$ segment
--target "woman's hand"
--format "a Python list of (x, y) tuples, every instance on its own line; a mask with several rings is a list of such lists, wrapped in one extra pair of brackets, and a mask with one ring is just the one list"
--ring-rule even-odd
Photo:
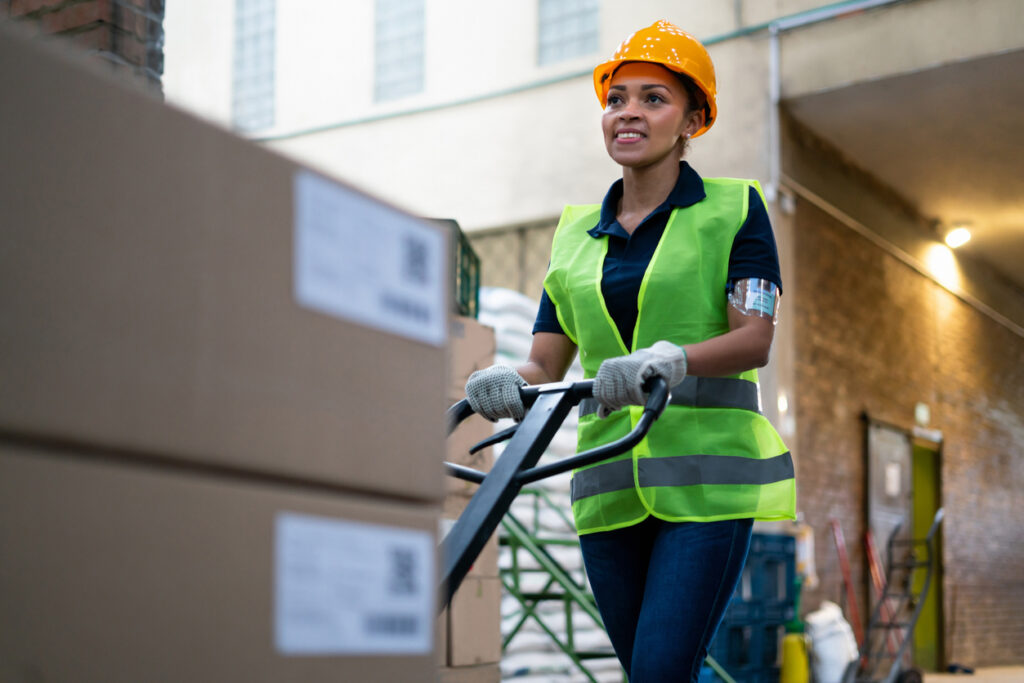
[(646, 394), (643, 389), (644, 384), (650, 377), (659, 376), (666, 380), (670, 388), (683, 381), (687, 373), (687, 359), (685, 351), (680, 347), (665, 341), (659, 341), (650, 347), (636, 351), (628, 355), (605, 360), (601, 365), (595, 377), (593, 390), (594, 398), (601, 404), (597, 414), (602, 418), (627, 405), (643, 405), (646, 400)]
[(563, 334), (538, 332), (534, 336), (529, 358), (525, 364), (515, 368), (497, 365), (472, 373), (466, 383), (466, 396), (471, 408), (486, 419), (493, 421), (503, 418), (523, 419), (525, 411), (518, 388), (527, 384), (540, 384), (561, 380), (576, 354), (576, 346)]
[(467, 400), (474, 412), (493, 422), (506, 417), (519, 421), (523, 419), (526, 412), (518, 389), (528, 383), (511, 366), (495, 365), (488, 368), (474, 372), (469, 377), (465, 388)]

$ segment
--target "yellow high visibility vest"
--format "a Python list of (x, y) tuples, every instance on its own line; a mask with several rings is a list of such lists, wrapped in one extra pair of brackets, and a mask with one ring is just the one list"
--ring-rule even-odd
[[(754, 369), (733, 376), (718, 378), (688, 377), (672, 391), (671, 403), (643, 441), (627, 453), (575, 471), (572, 480), (572, 506), (578, 532), (583, 534), (631, 526), (651, 515), (669, 521), (710, 521), (740, 518), (770, 520), (795, 519), (795, 484), (792, 457), (771, 423), (761, 414), (757, 373)], [(638, 315), (632, 340), (623, 340), (607, 309), (600, 289), (608, 236), (592, 237), (587, 233), (599, 220), (600, 205), (566, 206), (555, 234), (549, 270), (543, 283), (564, 331), (578, 347), (586, 378), (593, 378), (602, 362), (666, 340), (679, 345), (696, 343), (728, 332), (726, 289), (729, 257), (734, 238), (746, 218), (750, 186), (760, 189), (754, 181), (704, 178), (705, 200), (673, 211), (642, 280), (638, 302)], [(580, 406), (578, 451), (586, 450), (621, 438), (633, 428), (642, 412), (641, 406), (628, 406), (601, 420), (596, 413), (596, 405), (591, 399)]]

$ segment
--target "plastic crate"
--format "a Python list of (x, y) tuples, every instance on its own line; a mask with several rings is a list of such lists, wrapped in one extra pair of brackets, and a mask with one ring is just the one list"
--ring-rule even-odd
[(754, 533), (751, 538), (751, 542), (750, 553), (755, 555), (766, 554), (794, 555), (795, 551), (795, 537), (784, 534), (776, 534)]
[(479, 311), (479, 292), (481, 280), (480, 260), (458, 223), (452, 219), (430, 219), (435, 223), (451, 230), (451, 279), (453, 303), (454, 314), (477, 318)]
[(786, 631), (781, 624), (765, 623), (722, 623), (710, 649), (712, 656), (731, 674), (733, 669), (754, 669), (777, 668), (780, 662), (781, 643)]
[(796, 596), (795, 551), (795, 539), (789, 536), (762, 534), (753, 534), (751, 542), (751, 547), (738, 589), (744, 600), (768, 603), (784, 603), (795, 604)]
[[(751, 667), (735, 668), (723, 667), (727, 673), (737, 683), (780, 683), (780, 667), (763, 667), (759, 668)], [(723, 683), (724, 680), (708, 667), (708, 678), (704, 678), (703, 669), (697, 683)]]
[(796, 607), (794, 602), (772, 601), (765, 601), (759, 605), (759, 619), (765, 622), (784, 624), (793, 620), (796, 615)]
[(763, 605), (761, 602), (752, 600), (744, 600), (738, 590), (733, 596), (727, 608), (722, 623), (741, 624), (755, 623), (763, 619)]
[(784, 624), (795, 618), (797, 590), (795, 568), (795, 539), (790, 536), (765, 534), (754, 534), (744, 572), (709, 651), (737, 681), (756, 683), (764, 681), (777, 681), (781, 642), (785, 632)]

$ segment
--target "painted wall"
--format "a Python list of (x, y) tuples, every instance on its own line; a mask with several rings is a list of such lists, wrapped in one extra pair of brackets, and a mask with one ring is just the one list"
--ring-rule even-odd
[(179, 0), (166, 3), (164, 26), (165, 37), (163, 85), (167, 101), (223, 126), (230, 126), (231, 121), (234, 0)]

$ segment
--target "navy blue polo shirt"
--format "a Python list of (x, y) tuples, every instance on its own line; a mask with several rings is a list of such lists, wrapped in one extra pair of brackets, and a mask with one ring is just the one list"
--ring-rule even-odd
[[(638, 313), (637, 303), (642, 280), (673, 209), (687, 207), (705, 199), (703, 180), (685, 161), (681, 161), (677, 183), (664, 202), (646, 217), (630, 235), (616, 219), (618, 204), (623, 192), (623, 180), (618, 180), (611, 186), (602, 203), (599, 223), (587, 233), (596, 240), (607, 236), (608, 248), (603, 267), (602, 292), (608, 311), (618, 328), (623, 340), (630, 344)], [(747, 218), (734, 239), (730, 256), (727, 276), (730, 284), (738, 279), (759, 278), (771, 281), (781, 288), (782, 284), (776, 244), (765, 206), (758, 191), (751, 186)], [(556, 314), (555, 307), (546, 292), (542, 291), (541, 300), (533, 332), (564, 333)]]

